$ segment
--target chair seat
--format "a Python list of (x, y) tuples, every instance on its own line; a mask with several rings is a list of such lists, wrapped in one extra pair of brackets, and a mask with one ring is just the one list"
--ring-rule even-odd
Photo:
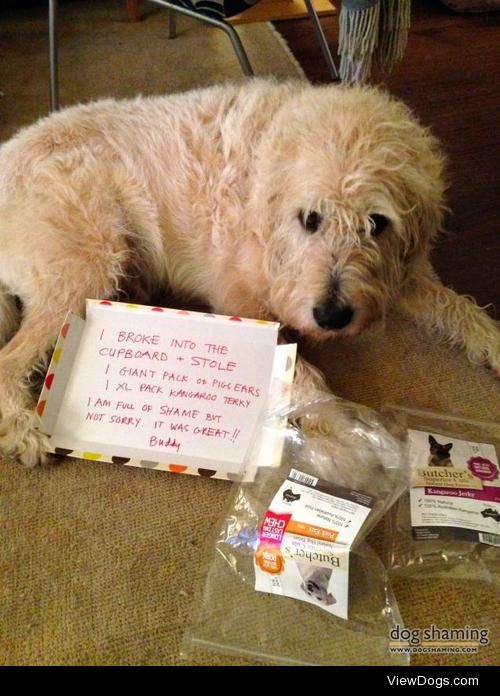
[(193, 11), (199, 14), (219, 20), (223, 20), (232, 16), (239, 14), (260, 1), (261, 0), (169, 0), (171, 3)]

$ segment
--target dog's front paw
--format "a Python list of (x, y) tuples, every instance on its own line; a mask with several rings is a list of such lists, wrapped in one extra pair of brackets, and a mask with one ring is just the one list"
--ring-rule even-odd
[(500, 379), (500, 352), (499, 354), (494, 356), (490, 356), (489, 361), (489, 365), (497, 379)]
[(38, 415), (33, 411), (27, 409), (15, 415), (6, 416), (0, 420), (0, 452), (10, 459), (18, 461), (25, 466), (30, 468), (47, 461), (49, 446), (49, 438), (38, 430)]
[(319, 436), (325, 438), (335, 438), (337, 441), (348, 433), (353, 424), (352, 415), (348, 403), (337, 398), (330, 394), (317, 391), (315, 394), (316, 400), (311, 401), (311, 405), (309, 409), (307, 405), (300, 409), (298, 416), (297, 421), (303, 432), (309, 436)]
[(334, 435), (334, 429), (331, 421), (323, 418), (317, 414), (303, 414), (297, 421), (297, 423), (305, 434), (309, 436), (321, 436), (326, 437)]
[(493, 355), (489, 354), (486, 365), (492, 370), (493, 374), (496, 378), (500, 380), (500, 355)]
[(475, 346), (475, 350), (470, 357), (472, 362), (480, 363), (489, 368), (497, 379), (500, 379), (500, 322), (492, 331), (490, 331), (483, 336), (482, 335), (479, 351)]

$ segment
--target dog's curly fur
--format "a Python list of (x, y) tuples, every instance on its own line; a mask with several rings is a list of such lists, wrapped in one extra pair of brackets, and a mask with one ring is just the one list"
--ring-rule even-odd
[[(355, 335), (382, 317), (393, 303), (450, 342), (462, 345), (473, 362), (487, 362), (498, 372), (500, 365), (500, 336), (496, 324), (472, 300), (457, 295), (439, 283), (428, 261), (429, 251), (443, 221), (443, 158), (436, 140), (422, 127), (403, 104), (375, 88), (313, 87), (306, 84), (255, 80), (241, 86), (228, 85), (171, 96), (120, 102), (109, 100), (66, 109), (22, 131), (0, 150), (0, 346), (0, 451), (31, 466), (43, 459), (47, 441), (37, 430), (29, 384), (32, 371), (46, 359), (68, 308), (82, 313), (85, 297), (116, 298), (126, 289), (142, 302), (160, 285), (211, 305), (215, 312), (276, 319), (306, 335), (318, 338)], [(320, 375), (300, 361), (296, 382), (308, 390), (324, 388)], [(18, 326), (15, 296), (22, 302), (22, 317)]]

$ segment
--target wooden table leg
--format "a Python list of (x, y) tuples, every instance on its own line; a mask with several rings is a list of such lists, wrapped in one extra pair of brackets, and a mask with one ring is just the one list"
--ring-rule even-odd
[(140, 18), (139, 0), (126, 0), (126, 6), (130, 22), (136, 22), (140, 21), (141, 17)]

